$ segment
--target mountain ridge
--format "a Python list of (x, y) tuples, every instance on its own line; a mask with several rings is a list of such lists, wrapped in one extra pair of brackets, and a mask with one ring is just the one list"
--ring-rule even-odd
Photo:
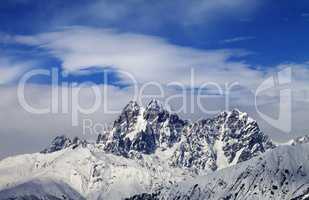
[[(145, 108), (132, 101), (125, 107), (113, 124), (111, 130), (105, 134), (99, 135), (95, 143), (88, 142), (77, 138), (72, 139), (65, 136), (57, 136), (50, 145), (39, 153), (18, 156), (5, 159), (0, 162), (0, 197), (12, 198), (11, 194), (4, 191), (17, 191), (21, 195), (12, 197), (21, 198), (24, 196), (35, 195), (28, 191), (19, 190), (21, 184), (27, 185), (38, 181), (55, 189), (51, 191), (44, 188), (40, 194), (34, 197), (41, 199), (49, 199), (53, 192), (58, 195), (51, 197), (61, 199), (69, 199), (77, 193), (86, 199), (121, 199), (133, 197), (140, 198), (140, 194), (144, 194), (143, 198), (167, 198), (162, 194), (168, 194), (168, 188), (173, 188), (179, 183), (187, 183), (194, 181), (200, 176), (209, 176), (213, 173), (219, 173), (223, 170), (229, 171), (235, 165), (246, 165), (267, 152), (272, 152), (276, 147), (270, 139), (262, 133), (256, 121), (250, 118), (247, 114), (235, 109), (229, 112), (222, 112), (214, 117), (191, 122), (181, 119), (178, 115), (167, 110), (158, 101), (152, 100)], [(58, 186), (62, 182), (69, 192), (59, 193)]]
[[(146, 154), (154, 154), (157, 149), (163, 150), (177, 146), (177, 148), (171, 158), (171, 165), (199, 170), (210, 170), (214, 171), (249, 159), (254, 156), (258, 155), (275, 146), (269, 138), (261, 132), (256, 121), (249, 117), (247, 113), (243, 113), (236, 109), (229, 112), (224, 111), (212, 118), (199, 120), (191, 123), (186, 120), (181, 119), (178, 115), (170, 112), (157, 100), (151, 100), (144, 108), (140, 106), (134, 101), (130, 101), (124, 108), (119, 116), (114, 122), (111, 131), (105, 133), (98, 136), (97, 143), (101, 144), (103, 151), (128, 158), (139, 158)], [(65, 148), (72, 145), (78, 146), (82, 143), (78, 138), (74, 138), (72, 143), (70, 139), (63, 137), (56, 137), (51, 146), (43, 151), (44, 152)], [(64, 144), (55, 145), (56, 142)], [(83, 145), (88, 142), (83, 141)], [(203, 153), (200, 149), (204, 149)]]

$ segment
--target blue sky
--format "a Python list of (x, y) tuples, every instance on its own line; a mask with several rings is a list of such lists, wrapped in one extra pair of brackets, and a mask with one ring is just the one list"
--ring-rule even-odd
[[(5, 37), (17, 35), (25, 35), (29, 36), (56, 31), (64, 27), (79, 26), (106, 29), (111, 29), (124, 33), (129, 33), (160, 37), (171, 44), (203, 50), (224, 49), (241, 49), (251, 53), (241, 62), (245, 62), (253, 67), (270, 68), (283, 63), (302, 63), (308, 61), (309, 39), (309, 1), (301, 0), (292, 2), (287, 0), (278, 1), (254, 0), (249, 1), (237, 0), (232, 3), (226, 0), (214, 1), (197, 1), (193, 3), (188, 1), (101, 1), (86, 1), (82, 0), (74, 1), (50, 1), (44, 0), (40, 1), (28, 0), (6, 0), (1, 2), (0, 9), (0, 31)], [(49, 55), (46, 49), (40, 49), (36, 46), (32, 46), (2, 41), (0, 48), (1, 53), (15, 62), (33, 62), (32, 66), (57, 67), (61, 68), (61, 59)]]

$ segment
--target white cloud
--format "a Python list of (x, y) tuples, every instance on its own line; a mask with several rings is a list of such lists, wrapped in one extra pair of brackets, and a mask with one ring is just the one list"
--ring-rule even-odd
[(238, 16), (245, 15), (254, 11), (258, 8), (262, 1), (248, 0), (250, 1), (242, 0), (237, 0), (233, 1), (225, 0), (211, 0), (205, 1), (202, 0), (198, 1), (190, 1), (186, 7), (184, 14), (184, 20), (188, 23), (199, 23), (216, 19), (220, 19), (221, 17), (232, 16)]
[(149, 3), (148, 1), (139, 0), (131, 1), (121, 1), (98, 0), (82, 6), (71, 9), (57, 15), (55, 23), (71, 24), (77, 21), (75, 20), (87, 19), (87, 22), (92, 21), (99, 21), (105, 25), (116, 25), (120, 28), (121, 26), (128, 27), (132, 29), (136, 29), (136, 27), (149, 29), (164, 28), (165, 23), (170, 23), (185, 26), (199, 24), (210, 24), (211, 22), (228, 16), (228, 19), (232, 17), (247, 17), (259, 8), (260, 3), (261, 4), (265, 2), (262, 0), (259, 1), (255, 0), (201, 0), (189, 1), (185, 0), (173, 1), (157, 1)]
[(222, 43), (231, 43), (244, 41), (256, 39), (256, 37), (252, 36), (239, 36), (241, 37), (236, 37), (223, 40)]
[[(152, 81), (157, 81), (161, 83), (168, 83), (173, 81), (177, 81), (187, 85), (190, 85), (190, 69), (193, 68), (195, 72), (195, 80), (194, 85), (200, 85), (206, 82), (215, 82), (221, 84), (237, 81), (246, 86), (251, 87), (259, 82), (263, 77), (263, 73), (242, 61), (232, 61), (231, 58), (240, 58), (237, 60), (241, 60), (249, 53), (243, 50), (231, 50), (227, 49), (219, 50), (201, 50), (172, 44), (162, 38), (138, 34), (128, 33), (123, 33), (112, 30), (100, 29), (81, 27), (71, 27), (59, 31), (46, 33), (32, 36), (18, 36), (12, 37), (15, 42), (21, 43), (27, 45), (33, 45), (49, 51), (49, 53), (62, 61), (62, 67), (66, 70), (75, 71), (93, 66), (107, 67), (128, 72), (134, 76), (139, 82)], [(123, 77), (124, 81), (128, 77)]]
[[(90, 119), (94, 120), (94, 123), (110, 123), (115, 118), (115, 114), (108, 114), (103, 110), (103, 106), (91, 115), (79, 115), (80, 122), (79, 126), (72, 126), (72, 105), (71, 101), (64, 101), (64, 104), (68, 103), (70, 109), (69, 112), (60, 112), (56, 114), (46, 113), (48, 114), (33, 114), (26, 111), (19, 102), (17, 94), (17, 86), (0, 86), (1, 101), (0, 102), (0, 120), (1, 124), (0, 129), (0, 159), (6, 156), (20, 153), (37, 152), (49, 144), (53, 137), (61, 134), (65, 134), (72, 137), (75, 136), (93, 139), (98, 135), (90, 135), (87, 131), (87, 135), (83, 135), (82, 122), (83, 119)], [(51, 96), (51, 87), (47, 85), (27, 85), (26, 87), (25, 94), (27, 102), (33, 107), (38, 109), (47, 108), (51, 103), (56, 101), (55, 96)], [(110, 109), (118, 110), (128, 102), (130, 98), (129, 92), (125, 90), (121, 90), (111, 86), (108, 86), (108, 105)], [(81, 106), (86, 107), (91, 104), (93, 97), (92, 95), (87, 95), (87, 87), (81, 91), (80, 98)], [(62, 101), (59, 104), (59, 109), (63, 106)]]
[[(83, 119), (91, 119), (96, 123), (105, 123), (109, 125), (128, 101), (134, 98), (134, 91), (132, 87), (121, 89), (112, 86), (100, 85), (100, 91), (106, 90), (105, 100), (97, 111), (89, 115), (79, 114), (80, 125), (76, 127), (72, 126), (72, 111), (70, 108), (68, 113), (48, 114), (33, 114), (29, 113), (22, 108), (17, 98), (17, 90), (16, 86), (4, 87), (0, 87), (0, 93), (2, 97), (0, 104), (0, 123), (1, 121), (0, 132), (1, 137), (0, 144), (0, 158), (7, 155), (18, 153), (33, 152), (38, 151), (46, 146), (54, 136), (61, 134), (66, 134), (72, 136), (76, 136), (94, 139), (96, 135), (83, 135), (82, 123)], [(270, 125), (259, 116), (254, 106), (254, 93), (248, 89), (241, 90), (234, 89), (229, 97), (229, 107), (225, 108), (226, 101), (225, 96), (220, 96), (212, 98), (207, 98), (202, 101), (203, 107), (213, 111), (216, 110), (221, 111), (227, 109), (237, 108), (248, 113), (257, 120), (262, 130), (276, 140), (284, 140), (308, 133), (309, 128), (308, 123), (309, 97), (298, 96), (302, 90), (294, 90), (297, 98), (293, 98), (293, 121), (291, 134), (284, 133), (276, 129)], [(51, 96), (51, 87), (47, 85), (27, 85), (26, 90), (26, 98), (31, 105), (38, 108), (44, 108), (57, 99)], [(188, 112), (179, 112), (183, 118), (196, 120), (196, 119), (209, 117), (209, 115), (199, 108), (196, 99), (196, 95), (193, 99), (189, 98), (191, 93), (188, 91), (187, 101), (184, 102)], [(276, 116), (278, 112), (278, 94), (275, 93), (271, 95), (261, 96), (258, 100), (259, 108), (265, 113), (271, 116)], [(288, 67), (293, 67), (295, 75), (293, 85), (298, 89), (305, 88), (309, 84), (305, 77), (309, 72), (307, 64), (299, 65), (290, 65)], [(80, 97), (81, 107), (87, 107), (94, 102), (94, 97), (87, 92), (88, 88), (84, 88), (81, 92)], [(180, 91), (174, 89), (164, 87), (164, 95), (163, 100), (174, 94), (178, 94)], [(181, 98), (175, 98), (170, 105), (175, 112), (183, 103)], [(147, 88), (147, 94), (158, 94), (157, 88)], [(113, 114), (108, 113), (104, 107), (104, 103), (110, 110), (117, 111)], [(194, 110), (190, 111), (193, 100)], [(278, 69), (288, 66), (278, 66)], [(72, 103), (67, 103), (71, 109)], [(63, 105), (60, 101), (59, 108)]]
[(24, 63), (20, 63), (16, 62), (11, 59), (7, 57), (0, 57), (0, 85), (9, 83), (17, 79), (30, 65), (31, 64), (26, 62)]
[(0, 84), (5, 84), (9, 82), (10, 82), (16, 78), (20, 71), (19, 69), (15, 68), (0, 68)]
[[(306, 92), (308, 84), (309, 68), (308, 63), (298, 64), (292, 63), (262, 70), (246, 64), (245, 57), (248, 52), (237, 50), (201, 50), (172, 44), (165, 40), (157, 37), (128, 33), (123, 33), (112, 30), (98, 29), (79, 27), (71, 27), (59, 31), (30, 36), (10, 36), (9, 39), (22, 44), (36, 46), (48, 51), (52, 55), (62, 61), (62, 67), (66, 70), (77, 72), (90, 66), (112, 67), (116, 70), (123, 70), (132, 73), (141, 84), (153, 80), (165, 84), (175, 80), (188, 85), (190, 81), (190, 67), (194, 67), (196, 79), (195, 86), (211, 81), (222, 84), (233, 81), (237, 81), (250, 89), (254, 88), (274, 71), (289, 67), (295, 68), (293, 87), (294, 91), (293, 110), (293, 134), (306, 134), (308, 129), (307, 116), (309, 105), (309, 97)], [(56, 114), (36, 115), (27, 113), (20, 105), (17, 100), (15, 87), (6, 88), (0, 86), (0, 92), (3, 97), (0, 103), (0, 119), (1, 125), (0, 132), (2, 137), (10, 139), (11, 144), (8, 148), (6, 140), (1, 140), (0, 144), (2, 156), (12, 152), (16, 153), (32, 151), (37, 151), (49, 142), (50, 138), (59, 134), (77, 135), (81, 136), (82, 130), (81, 126), (73, 127), (71, 121), (71, 113), (63, 114)], [(231, 95), (230, 108), (236, 107), (247, 112), (257, 119), (262, 129), (274, 138), (290, 138), (297, 135), (287, 135), (275, 129), (258, 116), (253, 104), (254, 100), (252, 91), (244, 89), (245, 91), (235, 90)], [(109, 93), (107, 100), (110, 106), (119, 111), (132, 97), (132, 88), (122, 89), (110, 86), (99, 86), (102, 87), (109, 87)], [(50, 104), (53, 99), (49, 96), (50, 86), (29, 85), (28, 95), (34, 105), (42, 107)], [(261, 98), (260, 101), (264, 111), (271, 115), (276, 115), (277, 111), (276, 92)], [(107, 114), (102, 108), (91, 115), (82, 115), (79, 119), (90, 118), (97, 122), (111, 122), (117, 114)], [(208, 100), (204, 103), (207, 107), (223, 109), (226, 103), (222, 98)], [(197, 111), (192, 113), (181, 113), (186, 118), (198, 119), (207, 117), (203, 112)], [(87, 105), (94, 100), (88, 95), (81, 95), (82, 106)], [(239, 61), (231, 61), (232, 57), (237, 57)], [(25, 145), (19, 145), (22, 139)], [(169, 90), (167, 94), (176, 93)], [(176, 100), (175, 105), (182, 104)], [(28, 145), (33, 143), (37, 145)]]

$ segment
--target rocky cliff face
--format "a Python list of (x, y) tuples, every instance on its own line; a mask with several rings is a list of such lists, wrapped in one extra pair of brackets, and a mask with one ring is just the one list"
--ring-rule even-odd
[(50, 146), (40, 152), (43, 153), (51, 153), (57, 151), (59, 151), (66, 148), (73, 148), (73, 149), (79, 146), (83, 146), (84, 148), (87, 144), (87, 141), (83, 140), (83, 141), (76, 137), (72, 140), (68, 137), (64, 135), (60, 135), (62, 136), (58, 136), (52, 141)]
[(248, 160), (255, 156), (259, 155), (269, 149), (274, 147), (270, 139), (261, 132), (256, 122), (249, 117), (248, 115), (237, 110), (233, 110), (230, 112), (223, 112), (211, 119), (201, 120), (191, 124), (183, 130), (182, 140), (181, 141), (179, 147), (175, 152), (172, 158), (172, 164), (189, 168), (212, 170), (213, 171), (222, 168), (244, 161)]
[[(173, 151), (169, 161), (170, 165), (174, 167), (180, 167), (197, 171), (213, 171), (233, 165), (250, 159), (264, 152), (268, 149), (276, 147), (267, 136), (262, 133), (256, 121), (250, 118), (247, 114), (235, 109), (229, 112), (223, 112), (212, 118), (208, 119), (204, 119), (190, 123), (182, 119), (176, 114), (172, 114), (166, 109), (156, 100), (151, 100), (145, 108), (132, 101), (124, 107), (120, 115), (113, 124), (111, 131), (98, 136), (97, 143), (103, 144), (102, 150), (115, 155), (132, 158), (140, 158), (144, 155), (154, 154), (158, 150), (164, 150), (169, 149)], [(55, 138), (50, 147), (42, 151), (44, 153), (49, 153), (69, 147), (77, 146), (83, 144), (77, 137), (72, 141), (64, 136), (60, 136)]]
[(235, 109), (230, 112), (223, 112), (212, 118), (190, 123), (182, 119), (176, 114), (172, 114), (168, 111), (156, 100), (153, 100), (144, 108), (132, 101), (124, 108), (120, 116), (114, 123), (112, 130), (105, 136), (99, 136), (99, 142), (104, 143), (104, 150), (113, 154), (128, 157), (140, 157), (144, 154), (153, 154), (158, 149), (162, 150), (172, 148), (174, 152), (170, 159), (170, 165), (196, 170), (209, 170), (214, 171), (247, 160), (264, 152), (269, 149), (274, 147), (270, 139), (261, 132), (257, 123), (246, 114)]
[[(121, 155), (127, 157), (134, 153), (149, 154), (154, 153), (157, 148), (167, 148), (171, 147), (180, 140), (183, 128), (186, 124), (185, 120), (180, 119), (178, 115), (172, 114), (165, 109), (163, 107), (158, 101), (152, 100), (145, 108), (141, 107), (135, 102), (130, 102), (123, 110), (120, 116), (114, 123), (112, 130), (107, 135), (105, 140), (99, 139), (99, 142), (103, 142), (105, 151), (118, 155)], [(103, 138), (103, 135), (98, 137)]]

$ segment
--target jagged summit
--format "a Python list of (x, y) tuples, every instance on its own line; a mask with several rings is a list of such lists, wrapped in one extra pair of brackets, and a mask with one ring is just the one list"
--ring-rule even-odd
[(230, 166), (240, 162), (248, 160), (255, 156), (259, 155), (269, 149), (274, 148), (272, 141), (265, 135), (261, 131), (256, 121), (249, 118), (247, 114), (235, 109), (229, 112), (222, 112), (212, 118), (200, 120), (191, 124), (184, 129), (182, 139), (177, 151), (175, 151), (172, 157), (172, 164), (176, 166), (206, 170), (212, 170), (212, 171)]
[(79, 146), (81, 146), (85, 147), (87, 143), (84, 139), (84, 141), (81, 141), (78, 137), (74, 137), (73, 140), (65, 135), (59, 135), (61, 136), (56, 136), (51, 143), (51, 145), (45, 149), (40, 152), (43, 153), (54, 153), (52, 152), (63, 150), (63, 149), (71, 147), (71, 148), (75, 148)]
[(158, 113), (165, 111), (164, 110), (164, 108), (161, 102), (155, 99), (152, 99), (146, 106), (145, 110), (148, 111), (154, 111)]
[(124, 108), (122, 112), (133, 111), (139, 110), (140, 108), (139, 104), (135, 101), (131, 100)]
[(103, 149), (108, 152), (126, 157), (140, 157), (144, 154), (153, 154), (158, 149), (174, 148), (170, 160), (170, 164), (174, 166), (200, 170), (215, 170), (227, 167), (249, 159), (262, 153), (269, 149), (274, 148), (273, 144), (269, 138), (261, 132), (256, 121), (249, 117), (247, 113), (242, 112), (237, 109), (222, 112), (214, 117), (190, 123), (180, 118), (177, 114), (173, 114), (166, 110), (158, 100), (151, 100), (145, 108), (141, 107), (135, 102), (131, 102), (125, 107), (120, 116), (115, 122), (111, 132), (109, 132)]
[(141, 153), (148, 154), (153, 153), (158, 148), (164, 148), (172, 146), (176, 142), (180, 140), (181, 132), (185, 124), (185, 121), (181, 119), (177, 114), (172, 114), (165, 109), (159, 101), (155, 100), (151, 100), (145, 108), (141, 107), (135, 102), (130, 102), (123, 110), (119, 118), (115, 121), (112, 129), (106, 137), (107, 139), (105, 142), (104, 150), (108, 152), (127, 157), (132, 154)]
[(144, 119), (151, 123), (153, 120), (154, 124), (156, 121), (159, 122), (163, 122), (168, 118), (170, 114), (169, 111), (167, 111), (159, 101), (152, 99), (147, 105), (143, 114)]
[[(248, 160), (255, 156), (259, 155), (269, 149), (274, 148), (274, 145), (268, 137), (262, 133), (256, 121), (250, 118), (247, 113), (242, 112), (237, 109), (222, 112), (211, 118), (207, 119), (202, 119), (195, 122), (189, 122), (180, 118), (177, 114), (168, 112), (158, 100), (151, 100), (145, 108), (141, 106), (135, 101), (130, 101), (124, 108), (119, 116), (113, 124), (112, 129), (104, 134), (98, 136), (97, 142), (100, 146), (101, 151), (114, 154), (120, 156), (132, 158), (141, 158), (145, 155), (155, 154), (157, 150), (162, 151), (169, 148), (171, 151), (169, 162), (171, 166), (190, 169), (212, 171), (234, 165), (240, 162)], [(56, 137), (50, 147), (41, 152), (45, 153), (54, 152), (71, 146), (80, 144), (80, 140), (74, 141), (64, 136)]]
[(233, 110), (227, 111), (223, 111), (217, 114), (215, 117), (221, 117), (219, 116), (226, 118), (224, 117), (230, 118), (234, 118), (246, 120), (249, 122), (256, 122), (255, 120), (250, 117), (249, 117), (248, 113), (240, 111), (239, 109), (235, 108), (231, 109)]
[(304, 135), (306, 136), (302, 136), (295, 138), (297, 139), (292, 140), (291, 144), (294, 146), (300, 144), (302, 144), (309, 143), (309, 135)]
[(163, 105), (162, 104), (159, 100), (155, 99), (151, 99), (148, 103), (146, 107), (148, 109), (153, 108), (151, 109), (155, 109), (158, 108), (163, 109)]
[(276, 146), (295, 146), (309, 143), (309, 135), (304, 135), (302, 136), (296, 137), (296, 138), (285, 141), (280, 141), (282, 142), (275, 141)]

